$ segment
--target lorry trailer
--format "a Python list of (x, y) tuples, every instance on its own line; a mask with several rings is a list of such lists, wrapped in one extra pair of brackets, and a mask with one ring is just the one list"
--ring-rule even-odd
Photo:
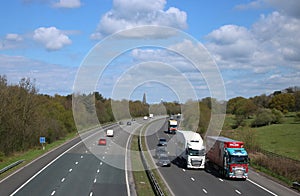
[(227, 178), (233, 178), (248, 179), (248, 163), (249, 161), (247, 152), (244, 148), (244, 142), (240, 141), (233, 140), (229, 138), (223, 137), (208, 136), (206, 142), (206, 149), (208, 149), (206, 156), (207, 163), (211, 166), (218, 170), (220, 174)]

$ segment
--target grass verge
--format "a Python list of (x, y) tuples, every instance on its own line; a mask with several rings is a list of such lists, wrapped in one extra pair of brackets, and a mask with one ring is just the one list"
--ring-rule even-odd
[[(152, 171), (156, 180), (158, 183), (164, 194), (165, 195), (171, 195), (171, 192), (170, 194), (169, 190), (162, 179), (160, 174), (158, 170), (156, 169), (152, 169)], [(144, 154), (148, 164), (149, 164), (150, 168), (156, 168), (157, 166), (153, 163), (150, 152), (145, 150), (144, 150)], [(147, 148), (145, 138), (146, 137), (142, 137), (142, 145), (143, 149), (148, 149)], [(147, 127), (146, 127), (141, 131), (145, 131)]]
[(45, 145), (45, 150), (42, 149), (42, 146), (23, 152), (16, 153), (8, 157), (5, 157), (5, 160), (1, 162), (0, 163), (0, 169), (1, 169), (19, 160), (24, 160), (24, 162), (9, 170), (0, 175), (0, 180), (4, 179), (6, 177), (18, 169), (24, 166), (40, 156), (49, 151), (59, 146), (69, 140), (77, 136), (77, 132), (72, 132), (74, 133), (70, 133), (65, 137), (50, 144)]
[(136, 192), (138, 196), (150, 196), (155, 195), (153, 191), (145, 170), (141, 169), (143, 167), (142, 163), (138, 146), (138, 135), (134, 135), (131, 142), (131, 160), (133, 177), (134, 179)]

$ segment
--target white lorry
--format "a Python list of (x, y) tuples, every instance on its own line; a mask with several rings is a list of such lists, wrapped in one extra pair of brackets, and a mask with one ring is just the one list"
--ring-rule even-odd
[(168, 128), (167, 132), (171, 134), (176, 134), (176, 132), (178, 128), (178, 122), (175, 120), (169, 120), (168, 123)]
[(179, 130), (181, 131), (177, 131), (176, 138), (176, 155), (186, 168), (200, 169), (204, 169), (205, 165), (205, 146), (203, 145), (203, 141), (199, 133), (198, 133), (191, 131), (185, 131)]

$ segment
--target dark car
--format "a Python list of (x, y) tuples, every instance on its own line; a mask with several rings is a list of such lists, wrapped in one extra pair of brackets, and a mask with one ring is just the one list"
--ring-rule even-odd
[(164, 138), (160, 138), (158, 144), (158, 146), (166, 146), (167, 144), (167, 140)]
[(162, 155), (167, 155), (168, 153), (168, 152), (165, 146), (158, 146), (156, 149), (155, 153), (155, 157), (158, 158)]
[(167, 154), (163, 154), (159, 157), (157, 165), (158, 164), (159, 166), (166, 167), (164, 166), (169, 167), (171, 166), (171, 162)]
[(129, 121), (128, 120), (127, 125), (131, 125), (131, 122)]
[(106, 145), (106, 139), (105, 138), (101, 138), (100, 140), (99, 138), (98, 145)]

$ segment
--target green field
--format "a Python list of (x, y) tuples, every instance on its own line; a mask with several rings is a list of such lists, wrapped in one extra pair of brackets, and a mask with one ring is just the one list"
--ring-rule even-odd
[(300, 160), (300, 124), (298, 123), (299, 124), (293, 123), (295, 124), (278, 124), (256, 128), (255, 127), (257, 140), (260, 145), (261, 148), (268, 151), (285, 156), (295, 159)]
[(272, 125), (255, 128), (252, 128), (248, 126), (251, 122), (252, 119), (247, 119), (244, 127), (240, 127), (236, 129), (230, 129), (230, 127), (234, 122), (234, 115), (227, 115), (224, 124), (222, 134), (228, 137), (241, 140), (245, 134), (246, 130), (251, 131), (255, 138), (256, 142), (262, 149), (281, 155), (295, 159), (300, 160), (300, 122), (295, 123), (294, 116), (291, 112), (290, 114), (285, 116), (282, 124), (272, 124)]

